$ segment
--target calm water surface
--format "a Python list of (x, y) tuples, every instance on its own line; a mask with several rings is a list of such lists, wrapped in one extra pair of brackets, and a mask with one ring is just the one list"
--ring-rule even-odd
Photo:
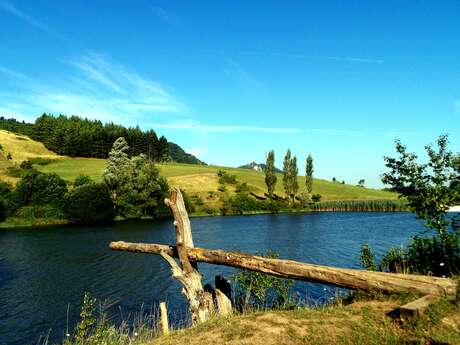
[[(186, 303), (180, 292), (180, 286), (171, 276), (169, 267), (160, 256), (110, 251), (108, 245), (110, 241), (120, 240), (136, 242), (174, 243), (174, 228), (171, 220), (158, 222), (126, 223), (100, 227), (87, 226), (75, 227), (52, 227), (44, 229), (29, 229), (0, 231), (0, 345), (37, 344), (41, 335), (49, 333), (53, 344), (64, 338), (67, 326), (72, 330), (78, 315), (84, 292), (88, 291), (96, 298), (113, 302), (119, 314), (128, 315), (140, 310), (143, 303), (146, 308), (157, 305), (159, 301), (168, 301), (171, 318), (180, 319), (185, 313)], [(239, 250), (251, 253), (264, 252), (271, 249), (277, 251), (281, 257), (312, 263), (358, 268), (360, 243), (368, 242), (376, 252), (381, 252), (391, 246), (405, 244), (410, 236), (423, 229), (411, 213), (315, 213), (201, 218), (192, 218), (192, 224), (195, 246), (229, 250)], [(298, 282), (293, 289), (303, 298), (319, 301), (335, 294), (336, 288), (326, 288), (322, 285)], [(206, 282), (211, 282), (216, 274), (231, 275), (234, 270), (223, 266), (200, 264), (199, 268)], [(67, 310), (69, 306), (69, 323), (67, 323)]]

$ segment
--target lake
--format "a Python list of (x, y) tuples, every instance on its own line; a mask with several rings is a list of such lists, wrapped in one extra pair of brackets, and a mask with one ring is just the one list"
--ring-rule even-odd
[[(171, 276), (169, 267), (160, 256), (154, 255), (112, 251), (107, 247), (110, 241), (150, 242), (166, 244), (174, 244), (175, 234), (172, 220), (122, 223), (105, 226), (63, 226), (38, 229), (23, 229), (0, 231), (0, 345), (27, 344), (37, 344), (41, 336), (48, 334), (53, 343), (63, 339), (68, 327), (72, 334), (85, 290), (98, 299), (109, 301), (121, 318), (157, 305), (161, 301), (168, 301), (168, 308), (172, 319), (179, 320), (184, 317), (187, 305), (185, 299), (180, 292), (181, 287)], [(311, 263), (343, 267), (358, 268), (360, 243), (368, 243), (378, 253), (394, 245), (406, 244), (410, 236), (422, 230), (422, 224), (410, 213), (344, 213), (321, 213), (192, 218), (192, 229), (195, 246), (215, 249), (238, 250), (250, 253), (263, 253), (269, 250), (276, 250), (281, 257)], [(298, 281), (293, 290), (300, 298), (316, 303), (320, 303), (335, 295), (337, 288)], [(222, 274), (229, 278), (235, 270), (222, 266), (200, 264), (199, 269), (203, 276), (204, 283), (213, 281), (215, 275)]]

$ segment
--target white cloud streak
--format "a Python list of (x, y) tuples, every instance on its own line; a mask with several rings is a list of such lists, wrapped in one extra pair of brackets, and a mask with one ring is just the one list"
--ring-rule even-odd
[(8, 1), (0, 0), (0, 8), (9, 13), (27, 22), (32, 25), (49, 33), (61, 39), (66, 39), (65, 37), (56, 31), (46, 24), (30, 15), (21, 10)]
[(0, 110), (4, 115), (23, 116), (37, 115), (45, 112), (92, 117), (107, 121), (117, 121), (130, 125), (166, 115), (182, 116), (186, 114), (188, 109), (160, 84), (136, 73), (119, 64), (107, 60), (104, 56), (94, 53), (90, 53), (78, 59), (67, 61), (69, 65), (74, 67), (73, 74), (66, 79), (60, 79), (44, 81), (34, 79), (21, 73), (0, 66), (0, 75), (6, 76), (19, 91), (15, 93), (5, 90), (0, 90)]
[(184, 123), (172, 123), (167, 124), (161, 123), (152, 123), (153, 128), (160, 128), (176, 130), (181, 130), (198, 132), (207, 133), (221, 133), (244, 132), (255, 132), (266, 133), (289, 134), (295, 134), (300, 133), (300, 129), (290, 128), (275, 128), (254, 126), (238, 125), (212, 125), (206, 124)]
[(343, 62), (351, 63), (364, 64), (382, 64), (386, 61), (382, 59), (362, 57), (340, 56), (320, 56), (308, 54), (296, 53), (274, 52), (265, 52), (249, 51), (239, 53), (242, 55), (257, 55), (278, 57), (285, 58), (297, 59), (314, 60), (327, 60)]

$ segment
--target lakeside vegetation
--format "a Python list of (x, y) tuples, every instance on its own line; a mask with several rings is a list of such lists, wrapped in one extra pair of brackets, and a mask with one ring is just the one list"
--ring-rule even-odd
[[(274, 151), (270, 155), (272, 162), (267, 162), (265, 171), (172, 162), (166, 157), (159, 159), (157, 153), (149, 156), (141, 152), (148, 150), (146, 145), (137, 143), (134, 151), (126, 140), (126, 159), (134, 159), (130, 164), (138, 167), (126, 174), (135, 179), (121, 192), (110, 191), (114, 209), (113, 216), (100, 207), (111, 207), (104, 195), (104, 186), (111, 186), (104, 172), (110, 168), (110, 160), (91, 157), (73, 157), (58, 155), (62, 151), (59, 145), (64, 145), (59, 139), (64, 132), (79, 128), (88, 129), (85, 135), (74, 137), (75, 141), (66, 141), (66, 147), (82, 146), (91, 135), (111, 129), (127, 133), (133, 142), (136, 132), (140, 138), (147, 134), (136, 129), (126, 129), (120, 126), (103, 126), (98, 122), (71, 117), (42, 115), (34, 124), (20, 123), (11, 119), (0, 118), (0, 126), (17, 132), (0, 130), (0, 177), (2, 184), (3, 216), (2, 228), (21, 226), (40, 226), (48, 224), (85, 223), (95, 223), (133, 218), (155, 218), (169, 215), (162, 202), (170, 186), (178, 187), (184, 192), (190, 215), (222, 215), (285, 212), (301, 212), (322, 210), (314, 204), (321, 200), (337, 210), (346, 210), (343, 205), (362, 210), (368, 204), (372, 211), (383, 210), (400, 210), (403, 204), (397, 200), (398, 195), (392, 192), (355, 186), (313, 178), (313, 159), (310, 154), (307, 158), (307, 177), (298, 176), (296, 157), (285, 156), (283, 173), (278, 173), (274, 163)], [(144, 177), (145, 173), (136, 173), (149, 166), (147, 175), (154, 181), (162, 178), (163, 192), (147, 200), (148, 195), (154, 195), (143, 188), (149, 188), (153, 191), (156, 187), (149, 185)], [(126, 195), (132, 205), (129, 212), (122, 212), (115, 199), (120, 193)], [(48, 194), (53, 185), (45, 186), (49, 182), (63, 192), (58, 196)], [(45, 141), (45, 145), (23, 134), (28, 133)], [(85, 204), (90, 204), (102, 212), (91, 213)], [(82, 178), (92, 185), (84, 188), (80, 186)], [(90, 194), (97, 191), (101, 198), (92, 199)], [(29, 189), (27, 193), (35, 196), (24, 196), (24, 185)], [(106, 215), (98, 220), (95, 214)], [(52, 204), (44, 201), (53, 199)], [(375, 200), (371, 204), (365, 200)], [(388, 200), (381, 203), (376, 200)], [(74, 209), (82, 206), (81, 210)]]

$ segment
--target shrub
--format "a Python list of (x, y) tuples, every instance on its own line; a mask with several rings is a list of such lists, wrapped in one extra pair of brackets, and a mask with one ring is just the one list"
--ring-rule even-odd
[(224, 192), (228, 190), (227, 189), (225, 185), (224, 184), (220, 184), (218, 188), (219, 193), (220, 192)]
[(65, 215), (62, 211), (60, 207), (55, 206), (51, 205), (31, 205), (29, 206), (23, 206), (19, 208), (14, 212), (13, 216), (19, 218), (25, 219), (27, 220), (31, 220), (39, 218), (48, 219), (65, 219)]
[(53, 204), (57, 205), (61, 204), (67, 189), (65, 181), (56, 174), (54, 173), (42, 173), (32, 169), (31, 169), (23, 175), (21, 180), (16, 184), (15, 197), (19, 205), (36, 205)]
[(93, 182), (89, 176), (87, 175), (79, 175), (74, 181), (73, 183), (74, 187), (78, 187), (83, 185), (88, 184)]
[(32, 169), (33, 167), (32, 162), (31, 164), (30, 160), (26, 160), (22, 162), (21, 161), (20, 168), (24, 170)]
[(321, 199), (321, 195), (319, 194), (313, 194), (311, 198), (313, 202), (319, 202)]
[(13, 205), (13, 194), (11, 185), (3, 181), (0, 181), (0, 221), (4, 221)]
[(184, 190), (180, 189), (182, 196), (183, 196), (184, 204), (186, 208), (186, 209), (189, 214), (195, 212), (195, 208), (190, 197), (189, 196)]
[(217, 174), (219, 178), (219, 183), (222, 184), (236, 184), (237, 182), (236, 175), (229, 174), (225, 171), (223, 170), (219, 170)]
[[(237, 284), (237, 294), (239, 294), (240, 304), (243, 304), (243, 307), (253, 307), (257, 308), (272, 307), (282, 307), (287, 305), (289, 290), (293, 284), (293, 280), (277, 277), (263, 273), (243, 269), (237, 271), (233, 278)], [(279, 258), (279, 255), (273, 251), (269, 251), (263, 256), (269, 258)]]
[(68, 218), (72, 223), (89, 224), (95, 224), (109, 222), (113, 220), (114, 216), (114, 205), (110, 195), (110, 193), (106, 185), (101, 183), (89, 183), (74, 188), (65, 198), (64, 207), (64, 211)]
[(22, 176), (23, 170), (20, 168), (16, 166), (12, 166), (7, 168), (7, 173), (9, 176), (18, 178)]
[(48, 159), (40, 157), (35, 157), (33, 158), (29, 158), (29, 160), (32, 164), (41, 165), (47, 165), (53, 162), (55, 160), (51, 159)]

